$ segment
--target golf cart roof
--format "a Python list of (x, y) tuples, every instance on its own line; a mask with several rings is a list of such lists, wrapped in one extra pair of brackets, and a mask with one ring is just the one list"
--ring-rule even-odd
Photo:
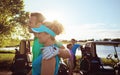
[(94, 44), (98, 44), (109, 45), (119, 45), (120, 43), (120, 42), (108, 41), (93, 41), (91, 42), (87, 42), (86, 44), (90, 43)]

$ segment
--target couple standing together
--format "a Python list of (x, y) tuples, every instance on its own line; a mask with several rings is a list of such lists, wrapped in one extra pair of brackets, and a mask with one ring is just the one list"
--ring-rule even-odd
[(44, 16), (40, 13), (32, 13), (30, 14), (29, 23), (29, 32), (34, 34), (34, 40), (32, 50), (33, 55), (32, 68), (32, 75), (57, 75), (59, 67), (59, 62), (61, 57), (64, 58), (69, 58), (71, 56), (69, 51), (65, 49), (65, 48), (61, 43), (56, 41), (55, 37), (63, 32), (63, 28), (62, 24), (57, 22), (57, 21), (50, 22), (46, 22)]

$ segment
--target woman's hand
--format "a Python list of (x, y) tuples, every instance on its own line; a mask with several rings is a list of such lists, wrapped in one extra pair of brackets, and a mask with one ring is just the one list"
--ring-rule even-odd
[(42, 49), (43, 59), (46, 59), (47, 60), (59, 54), (59, 48), (58, 48), (54, 46), (50, 46), (46, 47), (43, 47)]

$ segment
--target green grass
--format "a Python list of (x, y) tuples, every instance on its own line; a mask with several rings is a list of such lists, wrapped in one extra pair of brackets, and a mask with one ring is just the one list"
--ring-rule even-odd
[[(111, 59), (102, 58), (102, 63), (103, 61), (104, 65), (114, 66), (115, 63), (110, 60)], [(118, 61), (114, 59), (114, 60), (117, 64)]]
[[(10, 53), (0, 53), (0, 62), (5, 61), (9, 61), (14, 60), (13, 59), (15, 55), (16, 54)], [(9, 63), (10, 63), (11, 62), (9, 62)]]

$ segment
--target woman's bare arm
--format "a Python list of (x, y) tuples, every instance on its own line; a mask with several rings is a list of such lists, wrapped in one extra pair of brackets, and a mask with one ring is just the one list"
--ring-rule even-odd
[(59, 52), (58, 56), (64, 58), (70, 58), (71, 54), (70, 54), (69, 50), (65, 49), (65, 47), (63, 46), (61, 46)]

